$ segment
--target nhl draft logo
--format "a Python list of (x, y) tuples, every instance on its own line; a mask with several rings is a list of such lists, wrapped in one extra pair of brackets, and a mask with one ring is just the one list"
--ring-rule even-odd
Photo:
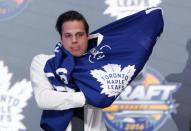
[(21, 114), (23, 110), (23, 108), (27, 105), (27, 101), (32, 95), (32, 90), (31, 85), (29, 81), (23, 80), (19, 82), (16, 82), (10, 89), (11, 82), (10, 82), (12, 75), (11, 73), (8, 73), (8, 67), (4, 66), (4, 64), (1, 60), (0, 62), (0, 105), (0, 131), (13, 131), (26, 130), (26, 128), (21, 121), (25, 117)]
[(174, 99), (173, 101), (172, 95), (177, 91), (178, 85), (169, 84), (165, 81), (163, 77), (159, 75), (160, 74), (150, 68), (145, 67), (143, 71), (137, 77), (120, 95), (114, 103), (109, 107), (104, 109), (103, 112), (103, 117), (106, 124), (112, 131), (117, 131), (121, 130), (126, 131), (155, 131), (159, 129), (171, 115), (171, 113), (175, 112), (176, 110), (177, 104), (175, 104)]
[(0, 0), (0, 21), (7, 20), (15, 16), (24, 10), (24, 8), (28, 5), (29, 1), (30, 0)]
[(93, 77), (97, 79), (97, 81), (101, 83), (101, 87), (102, 89), (101, 94), (104, 94), (108, 96), (109, 97), (117, 96), (126, 88), (129, 83), (129, 82), (134, 74), (135, 70), (136, 70), (134, 65), (130, 65), (122, 69), (121, 66), (122, 65), (114, 64), (108, 64), (102, 67), (105, 70), (99, 70), (95, 69), (90, 71), (90, 72)]
[(130, 15), (147, 8), (159, 6), (160, 5), (162, 1), (160, 0), (105, 0), (105, 2), (109, 7), (105, 10), (103, 14), (108, 14), (112, 17), (116, 17), (118, 19), (122, 18), (126, 16)]

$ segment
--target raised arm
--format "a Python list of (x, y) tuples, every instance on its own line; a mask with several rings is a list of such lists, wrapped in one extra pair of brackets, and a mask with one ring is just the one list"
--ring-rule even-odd
[(85, 105), (85, 97), (83, 93), (81, 92), (60, 92), (53, 90), (53, 88), (46, 77), (43, 70), (44, 70), (44, 66), (46, 62), (50, 57), (50, 56), (41, 54), (41, 55), (36, 55), (32, 61), (32, 63), (30, 69), (30, 76), (32, 85), (34, 92), (35, 99), (39, 108), (49, 110), (63, 110), (73, 108), (81, 107)]

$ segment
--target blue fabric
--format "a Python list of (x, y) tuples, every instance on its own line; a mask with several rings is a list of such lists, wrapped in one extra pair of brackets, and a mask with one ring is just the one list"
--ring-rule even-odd
[[(134, 79), (144, 66), (152, 52), (153, 47), (163, 30), (164, 25), (162, 16), (162, 12), (159, 8), (153, 9), (154, 8), (142, 11), (135, 14), (114, 22), (103, 27), (93, 32), (90, 38), (89, 43), (89, 48), (86, 54), (80, 57), (75, 58), (59, 44), (55, 47), (55, 56), (47, 61), (45, 66), (44, 71), (48, 78), (50, 82), (57, 91), (65, 91), (68, 89), (79, 90), (83, 92), (86, 98), (88, 104), (92, 105), (97, 107), (104, 108), (112, 104), (112, 103), (117, 97), (128, 85)], [(55, 131), (61, 131), (65, 130), (68, 124), (72, 117), (73, 109), (65, 111), (44, 111), (42, 116), (41, 123), (41, 127), (45, 129), (49, 127), (48, 131), (52, 129)]]
[(74, 110), (73, 109), (69, 109), (69, 110), (60, 111), (52, 110), (44, 110), (41, 117), (41, 125), (40, 123), (41, 128), (45, 131), (65, 131), (73, 115)]

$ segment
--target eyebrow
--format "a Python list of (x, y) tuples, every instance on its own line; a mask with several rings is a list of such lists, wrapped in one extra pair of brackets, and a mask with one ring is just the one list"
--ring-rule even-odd
[[(80, 33), (87, 33), (84, 31), (78, 31), (80, 32), (75, 32), (75, 34)], [(66, 32), (63, 34), (74, 34), (71, 32)]]

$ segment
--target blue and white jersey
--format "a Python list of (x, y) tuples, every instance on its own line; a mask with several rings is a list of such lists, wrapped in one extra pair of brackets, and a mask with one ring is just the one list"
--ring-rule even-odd
[[(163, 30), (164, 22), (163, 24), (162, 12), (160, 8), (152, 8), (145, 10), (141, 11), (135, 14), (121, 19), (105, 26), (91, 33), (89, 43), (89, 48), (87, 52), (83, 56), (75, 58), (67, 51), (63, 47), (61, 44), (58, 44), (55, 49), (55, 56), (48, 60), (45, 66), (44, 71), (49, 81), (53, 86), (55, 90), (60, 91), (66, 91), (70, 89), (78, 91), (82, 91), (86, 98), (87, 103), (96, 107), (105, 108), (112, 104), (117, 97), (130, 83), (138, 74), (142, 69), (146, 63), (150, 56), (153, 48), (158, 38), (161, 34)], [(71, 119), (73, 112), (73, 108), (68, 110), (60, 111), (44, 111), (42, 117), (41, 126), (45, 128), (49, 126), (49, 128), (57, 131), (65, 129)]]
[(147, 61), (158, 38), (162, 32), (164, 23), (163, 22), (162, 13), (161, 9), (157, 8), (152, 8), (147, 10), (139, 12), (135, 14), (114, 22), (99, 29), (94, 32), (90, 36), (90, 48), (88, 52), (81, 57), (75, 59), (75, 66), (73, 70), (72, 77), (75, 83), (85, 95), (88, 102), (90, 104), (97, 107), (106, 107), (110, 105), (116, 98), (138, 74), (144, 66)]

